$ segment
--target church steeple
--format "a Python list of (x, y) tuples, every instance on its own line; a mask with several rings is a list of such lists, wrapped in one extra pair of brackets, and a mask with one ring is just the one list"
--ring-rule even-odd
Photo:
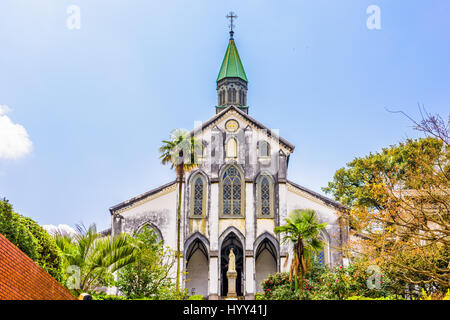
[(246, 102), (247, 98), (248, 80), (242, 63), (233, 37), (234, 33), (233, 28), (233, 18), (237, 18), (232, 11), (227, 17), (231, 19), (230, 30), (230, 37), (228, 46), (219, 72), (217, 80), (218, 106), (216, 108), (216, 113), (218, 113), (227, 107), (233, 105), (248, 113), (248, 107)]

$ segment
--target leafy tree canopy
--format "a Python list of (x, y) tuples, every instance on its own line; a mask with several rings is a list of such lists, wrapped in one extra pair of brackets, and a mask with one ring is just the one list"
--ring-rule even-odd
[(349, 207), (358, 206), (376, 209), (383, 209), (382, 201), (373, 196), (372, 188), (373, 184), (383, 182), (389, 184), (394, 188), (413, 189), (420, 189), (420, 183), (425, 183), (425, 181), (419, 182), (415, 178), (418, 174), (422, 175), (427, 173), (426, 171), (432, 170), (432, 166), (422, 164), (438, 163), (442, 155), (441, 151), (444, 143), (441, 140), (431, 137), (414, 140), (409, 139), (405, 142), (385, 148), (380, 152), (360, 158), (356, 158), (345, 167), (337, 170), (332, 181), (323, 190), (327, 193), (332, 194), (336, 200)]
[(58, 281), (63, 281), (64, 277), (63, 268), (63, 259), (62, 254), (56, 244), (55, 240), (39, 225), (33, 220), (27, 217), (24, 217), (13, 211), (12, 205), (5, 199), (0, 201), (0, 233), (3, 235)]

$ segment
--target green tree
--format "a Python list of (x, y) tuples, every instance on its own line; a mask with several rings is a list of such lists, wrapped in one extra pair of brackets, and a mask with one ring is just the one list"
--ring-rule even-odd
[(179, 293), (180, 285), (180, 272), (181, 274), (180, 264), (181, 250), (180, 252), (181, 240), (181, 206), (182, 188), (185, 172), (191, 171), (198, 166), (197, 156), (201, 150), (202, 147), (195, 137), (185, 130), (181, 129), (177, 129), (172, 132), (169, 140), (164, 140), (162, 145), (159, 150), (161, 155), (160, 157), (162, 164), (170, 164), (176, 171), (178, 187), (177, 223), (177, 249), (176, 253), (177, 261), (177, 270), (176, 289)]
[(169, 248), (165, 248), (162, 242), (158, 240), (156, 233), (151, 228), (145, 227), (139, 233), (134, 235), (134, 241), (137, 247), (139, 248), (134, 262), (119, 270), (116, 285), (127, 297), (132, 299), (150, 297), (156, 295), (163, 288), (167, 288), (173, 286), (172, 281), (168, 275), (175, 262), (174, 255)]
[[(64, 255), (66, 268), (72, 267), (72, 270), (79, 269), (71, 275), (76, 278), (70, 278), (75, 286), (73, 289), (77, 294), (91, 290), (95, 290), (98, 286), (106, 286), (112, 284), (113, 280), (113, 273), (123, 267), (135, 261), (136, 248), (130, 238), (129, 234), (121, 234), (114, 236), (103, 236), (97, 232), (96, 226), (94, 224), (87, 228), (77, 225), (77, 233), (72, 237), (60, 234), (55, 235), (57, 245), (62, 251)], [(79, 281), (76, 281), (77, 276)]]
[(397, 288), (404, 290), (408, 287), (408, 295), (421, 294), (417, 290), (421, 285), (428, 290), (445, 292), (450, 285), (449, 274), (450, 239), (449, 235), (450, 189), (450, 167), (449, 122), (440, 117), (427, 114), (420, 123), (413, 120), (415, 129), (425, 134), (427, 137), (415, 140), (409, 139), (404, 142), (383, 149), (379, 152), (361, 158), (357, 158), (336, 172), (333, 180), (324, 191), (332, 194), (334, 198), (347, 206), (341, 213), (344, 221), (350, 224), (352, 228), (351, 232), (359, 236), (350, 238), (347, 254), (357, 256), (364, 256), (369, 263), (378, 266), (392, 279), (396, 279)]
[(295, 285), (295, 289), (303, 290), (303, 282), (308, 269), (308, 266), (312, 257), (323, 249), (323, 243), (320, 237), (320, 230), (324, 228), (328, 224), (324, 223), (318, 223), (317, 216), (314, 210), (308, 209), (303, 210), (295, 210), (291, 211), (286, 219), (286, 225), (275, 227), (274, 232), (278, 234), (283, 234), (283, 243), (289, 243), (293, 245), (293, 256), (290, 269), (290, 282), (293, 278)]
[(45, 229), (39, 225), (33, 220), (27, 217), (22, 217), (22, 223), (30, 232), (37, 241), (37, 251), (38, 255), (36, 262), (46, 271), (53, 277), (60, 282), (64, 282), (65, 278), (64, 262), (62, 253), (60, 249), (57, 245), (55, 239), (51, 235), (47, 233)]
[(47, 272), (58, 281), (63, 282), (65, 277), (63, 267), (63, 260), (62, 253), (56, 244), (55, 240), (38, 224), (30, 218), (22, 216), (14, 211), (10, 203), (6, 200), (0, 200), (0, 232), (9, 240)]
[(0, 233), (4, 235), (7, 239), (15, 245), (23, 252), (29, 257), (33, 260), (36, 261), (38, 257), (37, 246), (38, 246), (37, 241), (33, 236), (29, 230), (23, 225), (22, 220), (20, 215), (13, 211), (12, 205), (6, 199), (0, 200)]
[(413, 140), (409, 139), (404, 143), (384, 148), (378, 153), (371, 153), (367, 156), (355, 159), (346, 165), (348, 166), (337, 170), (333, 179), (323, 191), (333, 195), (336, 200), (349, 207), (358, 206), (379, 210), (383, 210), (383, 201), (374, 195), (372, 190), (373, 184), (383, 182), (389, 183), (403, 189), (420, 189), (426, 181), (419, 182), (415, 177), (432, 173), (433, 169), (432, 165), (439, 163), (443, 153), (447, 152), (443, 147), (443, 142), (436, 138), (429, 137), (424, 139)]

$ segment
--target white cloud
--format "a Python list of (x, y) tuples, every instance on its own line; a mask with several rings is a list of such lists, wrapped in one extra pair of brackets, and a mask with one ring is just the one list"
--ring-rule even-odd
[(57, 233), (61, 233), (60, 234), (72, 236), (76, 234), (76, 232), (73, 228), (66, 224), (59, 224), (58, 226), (52, 225), (45, 225), (41, 226), (50, 234), (53, 235)]
[(10, 112), (11, 110), (8, 106), (4, 105), (0, 105), (0, 115), (3, 115)]
[(9, 107), (5, 105), (0, 105), (0, 158), (9, 159), (16, 159), (24, 156), (30, 153), (32, 149), (32, 143), (25, 128), (22, 125), (13, 123), (9, 117), (5, 115), (11, 111)]

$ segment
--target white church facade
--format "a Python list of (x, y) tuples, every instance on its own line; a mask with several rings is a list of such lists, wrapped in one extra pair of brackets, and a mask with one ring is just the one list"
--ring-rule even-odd
[[(289, 270), (290, 247), (280, 243), (280, 237), (273, 232), (275, 226), (282, 225), (289, 212), (295, 209), (314, 209), (318, 215), (320, 222), (326, 222), (327, 226), (322, 235), (326, 247), (320, 256), (323, 262), (331, 267), (342, 264), (341, 248), (347, 237), (348, 231), (341, 226), (339, 212), (340, 204), (319, 194), (288, 180), (287, 173), (290, 156), (295, 146), (279, 136), (276, 130), (271, 130), (248, 115), (250, 109), (247, 105), (247, 79), (231, 30), (229, 44), (217, 80), (218, 104), (215, 115), (191, 133), (202, 143), (203, 148), (199, 155), (199, 166), (191, 172), (187, 173), (182, 184), (181, 211), (181, 243), (183, 278), (183, 286), (189, 290), (189, 294), (199, 294), (213, 300), (225, 296), (228, 292), (226, 274), (230, 249), (234, 251), (237, 275), (236, 290), (238, 295), (251, 299), (255, 293), (261, 291), (260, 284), (269, 274)], [(114, 206), (110, 208), (113, 235), (122, 232), (138, 232), (144, 225), (153, 228), (165, 244), (175, 250), (177, 246), (177, 226), (178, 182), (173, 181)]]

